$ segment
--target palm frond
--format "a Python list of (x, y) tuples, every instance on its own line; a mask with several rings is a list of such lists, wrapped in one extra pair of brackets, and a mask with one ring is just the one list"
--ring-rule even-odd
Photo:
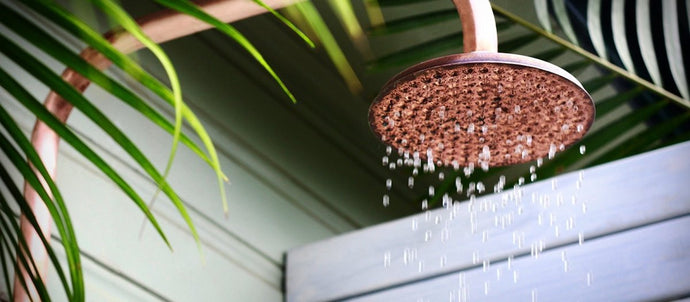
[[(199, 245), (198, 234), (182, 202), (166, 179), (179, 140), (210, 165), (216, 173), (224, 209), (228, 212), (223, 183), (228, 179), (221, 171), (218, 156), (210, 137), (199, 120), (183, 101), (179, 82), (171, 62), (163, 51), (116, 2), (109, 0), (93, 0), (92, 2), (123, 28), (109, 33), (110, 42), (58, 4), (48, 0), (31, 0), (20, 3), (0, 3), (0, 23), (48, 55), (69, 67), (70, 71), (86, 79), (85, 83), (94, 82), (173, 136), (173, 144), (164, 173), (159, 172), (144, 153), (110, 119), (107, 113), (101, 111), (80, 93), (87, 86), (74, 87), (52, 71), (33, 55), (4, 34), (0, 34), (0, 52), (21, 68), (84, 114), (113, 139), (159, 187), (175, 205)], [(16, 274), (25, 293), (36, 290), (38, 300), (50, 301), (51, 296), (44, 284), (37, 261), (31, 253), (19, 252), (28, 249), (17, 224), (18, 213), (12, 212), (14, 204), (38, 233), (69, 301), (85, 301), (85, 294), (79, 249), (67, 208), (60, 192), (30, 141), (16, 124), (4, 104), (0, 103), (0, 117), (3, 131), (0, 135), (0, 149), (12, 166), (0, 165), (0, 179), (12, 198), (8, 200), (0, 195), (0, 226), (2, 233), (0, 240), (0, 254), (6, 286), (11, 290), (11, 272), (24, 271), (28, 274)], [(128, 182), (99, 155), (32, 96), (23, 85), (4, 69), (0, 68), (0, 86), (17, 102), (27, 109), (108, 177), (125, 193), (144, 214), (166, 244), (170, 245), (149, 207)], [(25, 18), (18, 10), (29, 10), (81, 40), (92, 49), (86, 51), (107, 59), (149, 90), (175, 108), (175, 123), (171, 122), (143, 99), (99, 70), (103, 65), (92, 66), (92, 62), (75, 53), (32, 20)], [(17, 171), (37, 193), (50, 212), (65, 250), (68, 270), (63, 268), (31, 210), (29, 204), (10, 175)], [(252, 55), (282, 87), (291, 100), (295, 99), (280, 79), (249, 41), (232, 27), (216, 19), (189, 2), (159, 0), (160, 3), (218, 28), (236, 41)], [(172, 90), (145, 71), (124, 53), (111, 44), (116, 38), (132, 34), (156, 54), (164, 66), (169, 77)], [(309, 44), (314, 44), (292, 24), (260, 0), (254, 1), (271, 12)], [(192, 139), (181, 131), (183, 120), (187, 122), (197, 135), (206, 150), (201, 149)], [(43, 179), (47, 187), (40, 185)]]

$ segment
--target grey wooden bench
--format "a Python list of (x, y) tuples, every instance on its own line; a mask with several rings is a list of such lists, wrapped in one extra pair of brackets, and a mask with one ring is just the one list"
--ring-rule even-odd
[(520, 190), (511, 190), (478, 198), (472, 203), (466, 202), (389, 222), (293, 249), (287, 253), (286, 301), (559, 301), (639, 301), (680, 299), (690, 297), (690, 161), (690, 141), (604, 165), (523, 186)]

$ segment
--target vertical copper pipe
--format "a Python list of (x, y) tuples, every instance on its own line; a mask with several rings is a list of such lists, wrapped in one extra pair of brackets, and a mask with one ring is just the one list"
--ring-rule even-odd
[[(171, 40), (205, 30), (212, 26), (189, 16), (168, 10), (164, 10), (144, 17), (138, 20), (141, 28), (155, 42), (160, 43)], [(220, 0), (216, 1), (206, 1), (198, 4), (205, 12), (227, 23), (264, 13), (266, 10), (249, 0)], [(32, 132), (31, 141), (42, 160), (51, 177), (55, 178), (59, 140), (59, 136), (51, 129), (41, 121), (37, 121)], [(24, 215), (20, 216), (21, 232), (29, 247), (28, 253), (32, 255), (37, 265), (40, 274), (45, 281), (45, 272), (49, 263), (48, 256), (39, 236)], [(24, 189), (24, 195), (36, 218), (45, 237), (50, 238), (52, 219), (44, 203), (33, 188), (25, 182)], [(15, 274), (13, 302), (29, 302), (31, 296), (34, 301), (41, 301), (36, 290), (30, 283), (29, 275), (20, 264), (20, 270)], [(126, 31), (109, 32), (105, 35), (115, 48), (125, 54), (133, 52), (144, 46)], [(44, 106), (62, 122), (66, 122), (73, 108), (71, 104), (55, 93), (51, 91), (44, 101)], [(112, 63), (94, 49), (88, 48), (81, 52), (80, 56), (100, 70), (108, 68)], [(90, 81), (71, 69), (66, 69), (62, 74), (63, 79), (82, 92), (88, 87)], [(295, 2), (290, 0), (263, 0), (267, 5), (275, 9), (281, 8)], [(24, 290), (17, 274), (21, 274), (27, 282), (28, 292)], [(38, 179), (42, 179), (37, 171)], [(28, 252), (22, 249), (22, 253)]]
[(497, 34), (494, 16), (491, 7), (489, 0), (453, 0), (461, 19), (463, 34), (463, 48), (466, 53), (477, 51), (497, 52)]

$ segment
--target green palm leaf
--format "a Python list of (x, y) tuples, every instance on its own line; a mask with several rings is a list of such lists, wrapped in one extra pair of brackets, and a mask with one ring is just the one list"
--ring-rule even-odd
[[(145, 87), (172, 106), (175, 104), (173, 93), (164, 85), (144, 70), (136, 63), (132, 59), (121, 53), (99, 34), (84, 23), (61, 7), (50, 1), (42, 0), (33, 0), (24, 2), (33, 10), (75, 36), (81, 39), (91, 47), (97, 50), (117, 66)], [(228, 180), (226, 176), (222, 173), (217, 153), (209, 135), (196, 115), (183, 103), (181, 108), (183, 116), (190, 126), (197, 134), (208, 152), (212, 166), (217, 176), (219, 189), (222, 202), (226, 208), (226, 202), (225, 191), (223, 182)]]
[[(182, 216), (200, 247), (198, 235), (182, 202), (166, 180), (171, 161), (174, 157), (178, 140), (187, 146), (210, 165), (217, 174), (224, 210), (228, 213), (223, 182), (228, 180), (221, 171), (218, 157), (210, 137), (199, 120), (184, 103), (174, 68), (161, 48), (145, 36), (138, 26), (119, 5), (110, 0), (92, 0), (108, 15), (151, 49), (165, 67), (173, 89), (171, 90), (142, 69), (137, 63), (116, 49), (98, 33), (54, 2), (47, 0), (27, 0), (23, 4), (64, 30), (83, 40), (89, 46), (98, 51), (145, 87), (175, 108), (175, 122), (171, 123), (132, 91), (115, 81), (74, 53), (50, 35), (7, 5), (0, 3), (0, 22), (30, 43), (108, 91), (173, 136), (173, 146), (164, 172), (160, 173), (130, 139), (109, 118), (72, 87), (30, 54), (5, 36), (0, 34), (0, 51), (19, 66), (69, 102), (97, 125), (128, 153), (171, 200)], [(48, 240), (39, 234), (69, 301), (85, 301), (85, 295), (79, 250), (65, 202), (29, 141), (4, 108), (0, 106), (0, 117), (4, 132), (0, 137), (0, 150), (9, 159), (13, 166), (38, 193), (48, 207), (64, 245), (69, 271), (69, 281)], [(33, 227), (40, 230), (40, 226), (5, 166), (0, 165), (0, 178), (13, 199), (0, 199), (0, 256), (7, 288), (11, 290), (11, 266), (16, 273), (19, 267), (29, 268), (29, 280), (18, 274), (23, 288), (35, 287), (41, 300), (50, 301), (50, 296), (36, 268), (35, 262), (32, 256), (15, 258), (24, 239), (19, 233), (16, 213), (12, 212), (10, 205), (15, 203)], [(170, 246), (161, 228), (143, 199), (133, 189), (103, 158), (89, 147), (73, 132), (54, 116), (7, 72), (0, 68), (0, 86), (105, 174), (139, 207), (166, 243)], [(219, 21), (187, 2), (160, 1), (161, 3), (198, 18), (220, 29), (237, 41), (257, 59), (283, 88), (290, 98), (295, 99), (248, 40), (230, 26)], [(208, 155), (191, 139), (180, 131), (184, 119), (196, 133), (204, 146)], [(288, 21), (261, 1), (257, 0), (258, 4), (268, 9), (309, 44), (314, 45)], [(46, 180), (47, 188), (41, 186), (37, 175), (32, 172), (29, 163), (35, 167), (41, 178)], [(8, 264), (7, 259), (18, 259), (18, 263)]]

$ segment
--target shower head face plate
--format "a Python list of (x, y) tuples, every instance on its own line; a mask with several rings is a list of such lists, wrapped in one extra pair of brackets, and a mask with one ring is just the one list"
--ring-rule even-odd
[(486, 164), (493, 167), (516, 164), (543, 158), (577, 142), (591, 126), (595, 112), (592, 99), (575, 78), (555, 65), (535, 59), (518, 55), (495, 53), (468, 53), (439, 58), (418, 64), (404, 71), (389, 82), (371, 105), (369, 113), (370, 126), (375, 134), (386, 144), (426, 159), (430, 154), (434, 162), (440, 161), (445, 165), (464, 166)]

